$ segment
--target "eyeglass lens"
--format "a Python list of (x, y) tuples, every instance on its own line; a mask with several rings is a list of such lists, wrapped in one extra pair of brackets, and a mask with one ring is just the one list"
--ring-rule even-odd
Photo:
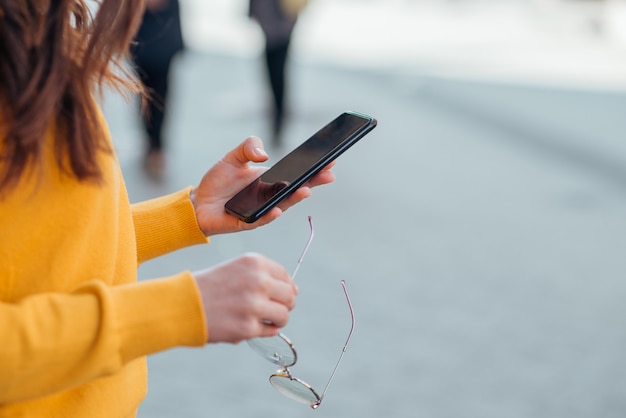
[(258, 338), (248, 341), (251, 348), (269, 361), (281, 367), (289, 367), (295, 364), (297, 360), (297, 354), (293, 346), (287, 337), (279, 332), (279, 336), (264, 338)]
[(321, 398), (310, 385), (303, 381), (290, 375), (287, 371), (283, 371), (270, 376), (270, 382), (277, 391), (287, 397), (298, 402), (308, 405), (315, 409), (321, 404)]

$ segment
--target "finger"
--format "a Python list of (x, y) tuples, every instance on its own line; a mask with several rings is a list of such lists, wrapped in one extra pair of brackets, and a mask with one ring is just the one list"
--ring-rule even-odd
[(261, 325), (265, 327), (270, 326), (278, 328), (282, 328), (286, 326), (288, 321), (289, 315), (289, 311), (284, 304), (268, 301), (261, 306), (258, 314), (259, 316)]
[(272, 302), (276, 302), (285, 306), (288, 310), (292, 310), (295, 306), (296, 302), (296, 297), (297, 290), (294, 282), (290, 278), (290, 282), (275, 281), (273, 285), (268, 292), (268, 296)]
[(330, 170), (324, 170), (317, 174), (308, 181), (306, 185), (310, 187), (314, 187), (326, 184), (332, 183), (335, 179), (335, 174)]
[(297, 190), (278, 205), (278, 206), (283, 212), (305, 199), (311, 196), (312, 192), (311, 188), (307, 186), (303, 186)]
[(246, 156), (250, 161), (257, 162), (261, 162), (268, 161), (269, 157), (264, 148), (263, 142), (260, 138), (256, 137), (250, 137), (243, 143), (244, 147)]
[(278, 335), (279, 331), (279, 327), (273, 324), (269, 323), (262, 322), (260, 328), (259, 335), (257, 336), (262, 337), (272, 337)]
[(312, 192), (311, 188), (321, 185), (331, 183), (335, 178), (334, 173), (327, 171), (322, 171), (312, 178), (306, 185), (299, 188), (290, 195), (284, 200), (253, 224), (246, 224), (242, 225), (242, 229), (253, 229), (268, 224), (272, 222), (282, 215), (282, 213), (303, 200), (311, 196)]
[(272, 278), (275, 280), (274, 285), (270, 290), (269, 294), (271, 299), (285, 304), (291, 311), (295, 306), (295, 299), (299, 292), (299, 290), (295, 282), (289, 273), (282, 264), (280, 264), (272, 260), (274, 265), (272, 273)]
[(226, 162), (238, 166), (246, 165), (249, 162), (261, 162), (265, 161), (269, 158), (264, 149), (263, 143), (260, 138), (254, 136), (250, 136), (234, 149), (229, 152), (222, 160)]
[(333, 168), (336, 164), (336, 160), (334, 160), (332, 161), (324, 167), (322, 171), (329, 170)]
[(295, 297), (298, 293), (298, 289), (292, 277), (282, 265), (272, 260), (273, 266), (270, 274), (275, 281), (270, 289), (270, 297), (274, 300), (285, 303), (291, 310), (295, 305)]

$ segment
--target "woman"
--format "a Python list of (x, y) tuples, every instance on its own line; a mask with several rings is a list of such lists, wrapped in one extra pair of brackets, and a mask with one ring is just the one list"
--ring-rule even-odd
[(224, 213), (223, 204), (263, 170), (247, 163), (267, 160), (261, 140), (251, 136), (212, 167), (195, 187), (131, 206), (106, 126), (93, 95), (105, 84), (142, 91), (131, 75), (125, 77), (120, 64), (140, 22), (143, 4), (136, 0), (102, 0), (93, 20), (84, 0), (0, 0), (0, 417), (133, 417), (146, 391), (146, 355), (179, 346), (200, 346), (207, 343), (232, 342), (273, 335), (287, 322), (297, 290), (285, 268), (259, 254), (248, 254), (195, 273), (184, 271), (170, 277), (136, 282), (137, 264), (177, 249), (209, 241), (208, 236), (253, 228), (274, 221), (285, 209), (311, 195), (310, 187), (333, 181), (333, 173), (326, 170), (256, 224), (247, 225)]

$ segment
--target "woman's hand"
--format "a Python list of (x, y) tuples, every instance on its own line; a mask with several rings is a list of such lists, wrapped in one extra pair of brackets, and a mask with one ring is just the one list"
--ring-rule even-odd
[(247, 254), (206, 270), (193, 273), (201, 295), (210, 343), (225, 342), (234, 344), (251, 338), (275, 336), (279, 329), (287, 324), (290, 311), (294, 308), (297, 288), (286, 270), (279, 263), (257, 254)]
[(308, 182), (253, 224), (248, 224), (225, 212), (224, 204), (238, 192), (263, 173), (268, 168), (250, 165), (249, 163), (259, 163), (267, 161), (268, 156), (264, 150), (262, 141), (258, 138), (253, 136), (248, 138), (225, 156), (206, 173), (197, 187), (193, 189), (191, 197), (195, 207), (197, 219), (200, 227), (206, 236), (252, 229), (269, 223), (281, 216), (282, 212), (311, 195), (311, 187), (334, 182), (334, 175), (330, 170), (335, 162), (330, 164)]

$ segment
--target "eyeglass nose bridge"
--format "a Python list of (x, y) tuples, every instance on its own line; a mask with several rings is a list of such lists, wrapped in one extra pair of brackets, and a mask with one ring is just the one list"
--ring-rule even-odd
[(270, 376), (270, 382), (271, 384), (272, 377), (276, 377), (287, 378), (293, 381), (301, 382), (299, 381), (301, 380), (297, 378), (290, 372), (292, 371), (288, 368), (291, 366), (285, 366), (280, 369)]

